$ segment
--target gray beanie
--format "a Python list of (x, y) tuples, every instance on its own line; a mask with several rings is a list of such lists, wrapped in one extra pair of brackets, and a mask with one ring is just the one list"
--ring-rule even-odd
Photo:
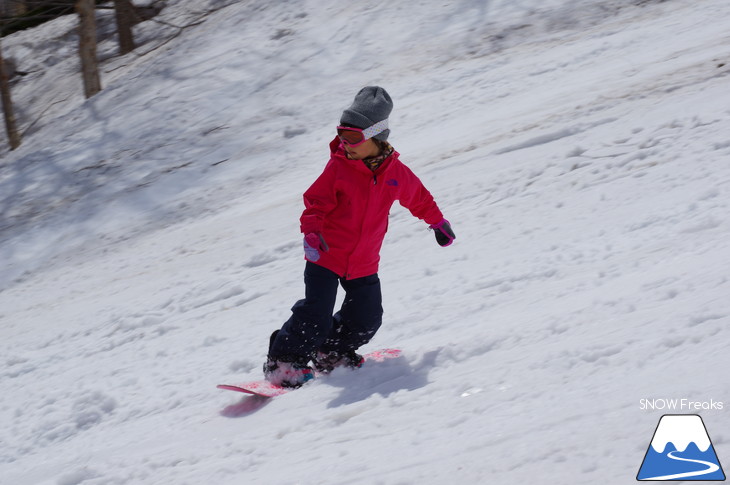
[[(382, 87), (374, 86), (366, 86), (358, 92), (352, 105), (341, 114), (340, 125), (350, 125), (358, 128), (365, 129), (370, 127), (388, 118), (393, 108), (393, 103), (391, 98), (387, 92)], [(385, 142), (391, 131), (387, 129), (372, 137)]]

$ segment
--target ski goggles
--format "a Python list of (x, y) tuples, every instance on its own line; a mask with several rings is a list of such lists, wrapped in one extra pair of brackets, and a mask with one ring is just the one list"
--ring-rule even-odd
[(343, 143), (349, 146), (356, 147), (363, 144), (364, 142), (388, 129), (388, 119), (385, 119), (367, 128), (363, 129), (353, 127), (337, 126), (337, 132), (338, 136)]

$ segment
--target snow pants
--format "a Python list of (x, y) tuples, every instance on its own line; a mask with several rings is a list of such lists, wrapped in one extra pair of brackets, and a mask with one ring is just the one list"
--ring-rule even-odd
[[(351, 280), (340, 278), (335, 272), (307, 261), (304, 274), (305, 288), (305, 298), (296, 302), (292, 309), (292, 315), (285, 323), (271, 343), (269, 354), (272, 358), (287, 360), (313, 356), (317, 351), (328, 352), (343, 352), (357, 349), (371, 340), (381, 325), (383, 312), (380, 281), (377, 274)], [(346, 292), (341, 309), (333, 316), (339, 284)]]

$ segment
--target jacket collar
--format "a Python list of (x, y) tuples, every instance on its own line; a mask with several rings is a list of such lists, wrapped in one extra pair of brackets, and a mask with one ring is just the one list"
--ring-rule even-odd
[(336, 137), (330, 144), (331, 155), (332, 159), (340, 159), (355, 169), (365, 174), (372, 175), (374, 174), (379, 175), (384, 172), (394, 159), (398, 159), (399, 153), (395, 150), (388, 156), (376, 170), (375, 173), (360, 160), (352, 160), (348, 158), (340, 140), (339, 137)]

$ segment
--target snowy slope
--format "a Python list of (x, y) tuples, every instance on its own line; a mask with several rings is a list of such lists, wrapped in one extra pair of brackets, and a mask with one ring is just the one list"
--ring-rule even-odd
[[(102, 44), (104, 92), (85, 102), (75, 72), (70, 19), (2, 40), (4, 54), (21, 59), (19, 70), (38, 70), (13, 88), (22, 121), (29, 124), (54, 103), (28, 132), (21, 148), (0, 158), (0, 484), (5, 485), (195, 484), (478, 483), (632, 483), (662, 411), (640, 410), (642, 397), (730, 402), (727, 347), (730, 318), (730, 193), (730, 5), (725, 0), (492, 2), (323, 2), (171, 2), (160, 18), (185, 30), (148, 22), (138, 27), (142, 56), (113, 57), (113, 38)], [(216, 388), (214, 384), (258, 378), (269, 333), (283, 322), (302, 293), (302, 256), (298, 225), (302, 193), (323, 168), (335, 122), (362, 84), (383, 84), (396, 100), (391, 141), (435, 196), (459, 237), (452, 247), (440, 249), (422, 223), (395, 205), (382, 256), (385, 324), (369, 348), (399, 346), (406, 358), (353, 372), (342, 372), (264, 404)], [(730, 462), (727, 409), (701, 411), (721, 463)], [(53, 44), (40, 59), (27, 57), (31, 46)], [(154, 34), (165, 27), (171, 40), (162, 46)]]

